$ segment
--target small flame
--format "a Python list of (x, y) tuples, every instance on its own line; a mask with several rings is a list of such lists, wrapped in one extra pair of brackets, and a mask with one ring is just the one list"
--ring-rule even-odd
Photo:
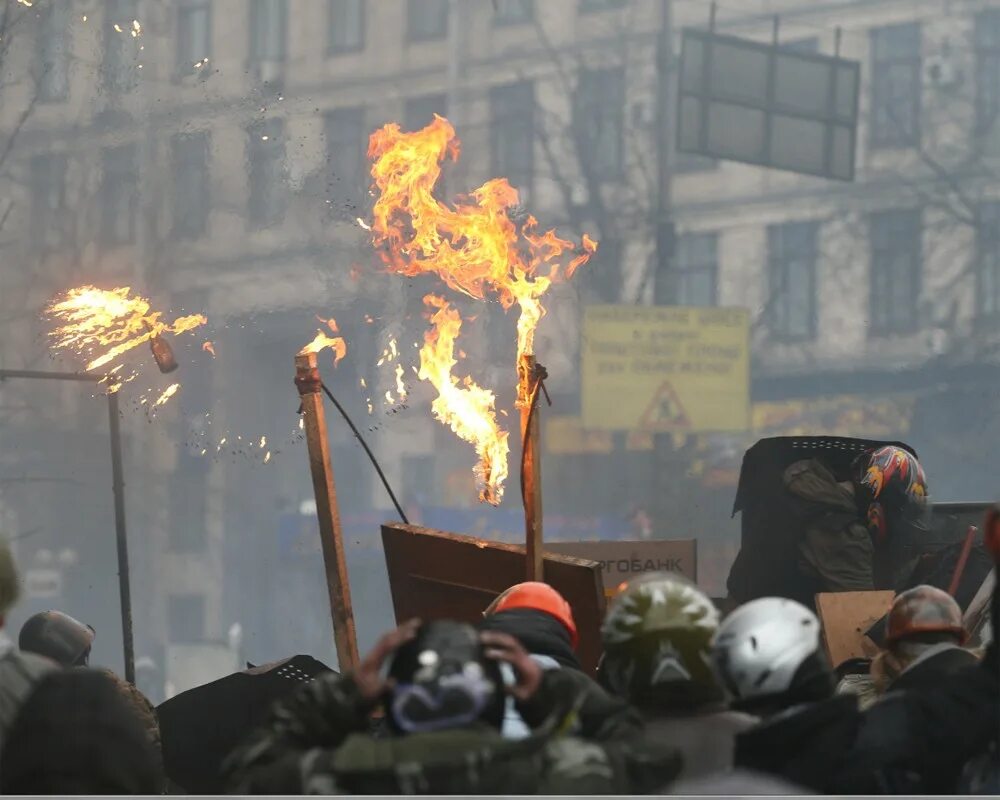
[(304, 424), (304, 418), (300, 417), (298, 425), (299, 429), (300, 430), (304, 430), (305, 425)]
[(396, 388), (397, 393), (401, 402), (405, 400), (407, 396), (407, 390), (404, 381), (403, 382), (404, 371), (401, 365), (397, 363), (395, 368)]
[(265, 455), (263, 462), (265, 464), (269, 463), (271, 459), (271, 453), (269, 450)]
[(420, 352), (420, 364), (419, 377), (430, 382), (439, 393), (432, 404), (432, 412), (443, 423), (449, 425), (454, 433), (474, 446), (479, 457), (479, 463), (475, 471), (480, 484), (480, 500), (495, 505), (499, 504), (503, 493), (503, 483), (507, 475), (508, 433), (499, 429), (495, 413), (495, 397), (493, 392), (478, 386), (469, 376), (460, 381), (451, 372), (455, 365), (454, 344), (462, 325), (461, 315), (441, 297), (429, 294), (423, 300), (433, 312), (431, 319), (433, 328), (425, 334), (425, 343)]
[(210, 341), (205, 341), (202, 346), (202, 350), (211, 354), (213, 358), (216, 357), (216, 353), (214, 343)]
[(374, 407), (369, 396), (366, 400), (367, 411), (369, 415), (372, 415), (374, 411)]
[(180, 390), (180, 383), (175, 383), (167, 387), (153, 405), (156, 407), (162, 406)]
[[(299, 351), (299, 355), (304, 355), (310, 353), (318, 353), (327, 348), (333, 349), (334, 354), (334, 363), (335, 367), (345, 356), (347, 351), (346, 342), (340, 335), (330, 336), (321, 330), (317, 330), (316, 337)], [(336, 322), (333, 318), (327, 319), (316, 317), (321, 321), (325, 323), (335, 335), (340, 333)]]
[(370, 225), (364, 221), (361, 217), (356, 217), (356, 221), (359, 226), (365, 230), (370, 232), (372, 229)]
[(262, 449), (266, 446), (267, 440), (266, 441), (266, 436), (262, 436), (259, 443), (259, 447)]
[(123, 29), (121, 27), (117, 22), (113, 26), (114, 30), (119, 33), (123, 33)]
[(360, 380), (360, 384), (361, 388), (367, 388), (367, 384), (365, 378), (362, 377)]
[(103, 290), (92, 286), (84, 286), (69, 291), (63, 298), (50, 304), (46, 310), (47, 315), (64, 323), (49, 333), (55, 349), (72, 351), (91, 358), (85, 367), (88, 372), (107, 364), (136, 347), (164, 333), (182, 334), (207, 323), (206, 317), (199, 314), (181, 317), (170, 323), (162, 322), (160, 312), (151, 312), (149, 300), (139, 296), (130, 297), (130, 287)]

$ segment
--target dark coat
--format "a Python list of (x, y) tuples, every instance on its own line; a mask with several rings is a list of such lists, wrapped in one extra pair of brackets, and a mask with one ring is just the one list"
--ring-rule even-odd
[(944, 677), (963, 669), (976, 666), (979, 660), (973, 653), (958, 647), (944, 650), (921, 661), (908, 668), (890, 685), (890, 691), (921, 691), (937, 688)]
[(856, 698), (851, 695), (837, 695), (824, 701), (796, 706), (769, 718), (756, 727), (736, 736), (735, 766), (780, 777), (794, 784), (828, 794), (843, 765), (844, 755), (855, 739), (860, 721)]
[(580, 702), (567, 670), (547, 671), (534, 702), (518, 706), (525, 720), (546, 719), (534, 737), (515, 741), (504, 739), (496, 729), (481, 725), (455, 730), (376, 739), (365, 733), (370, 707), (360, 695), (351, 677), (320, 677), (274, 707), (269, 724), (232, 755), (224, 767), (232, 790), (238, 793), (516, 794), (648, 793), (659, 789), (675, 777), (680, 767), (680, 757), (659, 743), (629, 737), (601, 743), (557, 735)]

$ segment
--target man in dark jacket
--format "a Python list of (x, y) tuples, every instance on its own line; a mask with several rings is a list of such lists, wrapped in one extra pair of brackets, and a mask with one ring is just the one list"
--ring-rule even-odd
[[(562, 670), (543, 671), (513, 638), (494, 632), (479, 633), (460, 623), (436, 622), (425, 625), (410, 623), (385, 636), (353, 675), (320, 677), (274, 708), (270, 722), (231, 757), (225, 768), (237, 793), (521, 794), (640, 793), (658, 790), (676, 775), (680, 761), (673, 752), (654, 742), (628, 741), (590, 742), (559, 734), (578, 707), (579, 695)], [(507, 690), (517, 699), (519, 712), (537, 733), (528, 739), (510, 741), (500, 735), (505, 695), (499, 663), (509, 663), (517, 676), (517, 684)], [(392, 735), (379, 740), (366, 733), (370, 711), (382, 703)], [(391, 657), (388, 681), (380, 676), (382, 663)]]
[(976, 665), (978, 660), (972, 653), (962, 648), (966, 639), (961, 610), (955, 600), (945, 592), (932, 586), (920, 585), (897, 596), (890, 612), (887, 626), (886, 649), (877, 656), (872, 666), (872, 673), (881, 689), (892, 691), (920, 691), (938, 687), (942, 678), (955, 672)]
[[(542, 582), (526, 582), (512, 586), (495, 599), (484, 613), (480, 630), (504, 633), (515, 638), (543, 670), (561, 669), (565, 671), (564, 679), (575, 683), (581, 697), (572, 732), (586, 738), (609, 739), (613, 733), (607, 726), (633, 728), (642, 724), (639, 715), (626, 707), (620, 700), (611, 697), (582, 670), (575, 652), (578, 641), (577, 629), (570, 605), (554, 588)], [(508, 696), (502, 732), (506, 738), (521, 739), (531, 735), (531, 730), (517, 711), (514, 698)], [(517, 682), (509, 665), (501, 664), (501, 671), (507, 686)]]
[(822, 793), (829, 793), (843, 766), (842, 755), (856, 737), (860, 716), (854, 695), (835, 695), (835, 676), (822, 651), (819, 620), (809, 609), (787, 598), (760, 598), (735, 609), (722, 623), (712, 645), (712, 663), (717, 675), (732, 698), (734, 707), (762, 716), (761, 724), (736, 736), (736, 767), (767, 773)]

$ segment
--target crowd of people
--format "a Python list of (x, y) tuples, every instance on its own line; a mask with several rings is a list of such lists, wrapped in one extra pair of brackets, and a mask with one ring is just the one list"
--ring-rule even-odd
[[(219, 773), (233, 793), (531, 794), (698, 793), (936, 793), (1000, 791), (1000, 671), (995, 640), (977, 654), (967, 649), (959, 609), (949, 594), (925, 585), (898, 595), (889, 618), (885, 647), (872, 664), (877, 700), (863, 708), (858, 696), (844, 689), (825, 653), (820, 622), (812, 610), (789, 598), (765, 597), (746, 602), (724, 617), (704, 593), (676, 573), (648, 573), (623, 585), (612, 599), (601, 630), (604, 652), (595, 678), (585, 673), (575, 653), (579, 635), (571, 606), (547, 583), (522, 583), (505, 591), (485, 610), (480, 624), (411, 620), (383, 636), (354, 671), (320, 675), (277, 700), (263, 723), (218, 764)], [(65, 614), (50, 612), (29, 619), (15, 643), (0, 631), (0, 792), (39, 794), (197, 792), (171, 782), (160, 753), (156, 711), (136, 689), (110, 672), (87, 667), (93, 631)], [(17, 598), (17, 574), (9, 549), (0, 545), (0, 623)], [(994, 588), (994, 630), (1000, 609)], [(992, 541), (994, 557), (1000, 562), (1000, 543)]]

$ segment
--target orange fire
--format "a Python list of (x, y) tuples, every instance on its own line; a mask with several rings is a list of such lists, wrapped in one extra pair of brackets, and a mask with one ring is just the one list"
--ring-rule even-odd
[(432, 411), (438, 420), (449, 426), (462, 439), (474, 445), (479, 459), (476, 475), (479, 482), (480, 500), (496, 505), (500, 502), (503, 492), (503, 483), (507, 476), (508, 434), (500, 429), (495, 414), (495, 396), (492, 392), (479, 386), (468, 376), (461, 380), (451, 373), (457, 362), (454, 355), (455, 343), (462, 325), (461, 315), (440, 296), (427, 295), (423, 301), (433, 312), (431, 317), (432, 327), (425, 335), (425, 343), (420, 352), (420, 366), (418, 377), (431, 383), (439, 393), (432, 404)]
[(127, 286), (106, 291), (89, 285), (71, 290), (46, 308), (46, 314), (63, 323), (49, 333), (55, 349), (69, 350), (89, 358), (86, 370), (91, 371), (112, 362), (120, 356), (155, 337), (165, 333), (180, 334), (194, 329), (207, 323), (206, 317), (199, 314), (180, 317), (170, 323), (162, 321), (162, 312), (151, 312), (149, 300), (139, 296), (130, 296), (131, 289)]
[[(379, 193), (373, 209), (372, 240), (389, 269), (405, 276), (436, 275), (454, 290), (482, 301), (495, 296), (506, 310), (516, 304), (520, 310), (517, 322), (518, 357), (533, 353), (534, 333), (545, 311), (541, 299), (554, 282), (569, 278), (596, 251), (597, 243), (585, 234), (579, 246), (557, 236), (553, 230), (537, 233), (537, 221), (530, 215), (520, 224), (509, 213), (518, 205), (518, 193), (505, 178), (494, 178), (448, 206), (433, 195), (445, 159), (457, 160), (461, 147), (451, 123), (437, 115), (424, 130), (404, 134), (398, 124), (391, 123), (371, 134), (368, 153), (373, 162), (371, 173)], [(471, 416), (458, 419), (453, 415), (448, 423), (464, 438), (474, 443), (480, 455), (491, 454), (493, 461), (480, 463), (479, 474), (499, 478), (491, 493), (499, 499), (500, 482), (506, 475), (506, 433), (496, 428), (492, 392), (489, 405), (467, 404), (453, 412)], [(428, 338), (421, 352), (422, 363), (433, 359)], [(436, 326), (443, 325), (442, 308), (434, 316)], [(457, 311), (449, 310), (448, 318), (462, 323)], [(469, 438), (472, 432), (487, 437), (485, 441)], [(503, 452), (503, 466), (495, 460)], [(437, 378), (444, 385), (444, 375)]]
[[(346, 356), (347, 348), (345, 340), (339, 335), (331, 336), (321, 330), (317, 330), (315, 338), (300, 350), (299, 355), (304, 355), (310, 353), (318, 353), (329, 347), (334, 353), (334, 367)], [(316, 317), (329, 327), (333, 334), (340, 334), (339, 327), (334, 319), (325, 319), (321, 317)]]

